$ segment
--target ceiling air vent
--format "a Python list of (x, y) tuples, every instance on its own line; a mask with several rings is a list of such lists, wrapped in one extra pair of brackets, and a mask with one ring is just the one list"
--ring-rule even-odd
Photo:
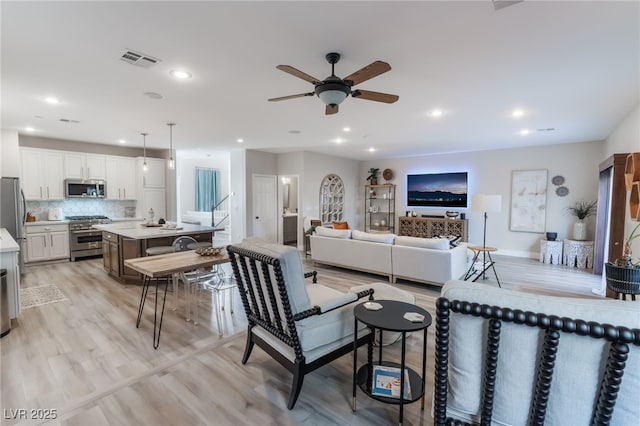
[(60, 120), (58, 121), (70, 124), (77, 124), (80, 122), (77, 120), (68, 119), (64, 118), (60, 118)]
[(494, 9), (496, 11), (501, 9), (521, 2), (525, 0), (492, 0)]
[(121, 55), (120, 60), (130, 64), (145, 68), (149, 68), (160, 62), (160, 60), (145, 54), (128, 49)]

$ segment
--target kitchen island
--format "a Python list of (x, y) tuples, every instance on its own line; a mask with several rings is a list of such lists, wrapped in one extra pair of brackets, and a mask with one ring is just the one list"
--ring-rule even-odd
[(7, 270), (7, 294), (9, 319), (18, 318), (20, 311), (20, 269), (19, 265), (20, 247), (10, 234), (5, 228), (0, 228), (0, 267)]
[(118, 223), (94, 225), (94, 228), (103, 231), (102, 243), (103, 247), (103, 264), (105, 271), (118, 280), (129, 283), (142, 283), (142, 274), (124, 265), (124, 260), (145, 256), (147, 248), (161, 246), (170, 246), (175, 239), (180, 236), (189, 236), (200, 242), (211, 242), (216, 228), (205, 226), (189, 224), (179, 224), (176, 229), (169, 229), (159, 226), (148, 227), (145, 222), (123, 222)]

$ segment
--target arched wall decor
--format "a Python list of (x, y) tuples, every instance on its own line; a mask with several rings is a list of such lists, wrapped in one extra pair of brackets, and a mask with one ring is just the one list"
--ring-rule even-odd
[(330, 174), (323, 178), (321, 184), (319, 193), (320, 213), (320, 218), (323, 224), (330, 223), (334, 221), (342, 221), (344, 213), (344, 185), (342, 180), (338, 175)]

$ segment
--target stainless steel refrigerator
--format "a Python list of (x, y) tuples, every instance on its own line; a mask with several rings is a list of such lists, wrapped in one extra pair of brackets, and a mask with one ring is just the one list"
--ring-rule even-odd
[(7, 230), (20, 247), (20, 253), (19, 257), (21, 274), (24, 270), (24, 249), (25, 235), (26, 205), (24, 195), (20, 186), (19, 178), (15, 177), (2, 177), (0, 189), (0, 228), (6, 228)]

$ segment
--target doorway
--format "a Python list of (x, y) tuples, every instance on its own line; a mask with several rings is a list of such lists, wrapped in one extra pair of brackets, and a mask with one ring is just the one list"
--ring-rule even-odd
[(253, 236), (263, 239), (268, 242), (274, 243), (278, 241), (277, 231), (278, 227), (277, 216), (277, 202), (278, 198), (277, 183), (277, 179), (275, 175), (253, 175), (252, 180), (253, 220)]
[(301, 227), (299, 213), (299, 175), (280, 175), (278, 178), (278, 211), (281, 212), (279, 223), (279, 231), (278, 242), (282, 244), (289, 245), (297, 247), (300, 240), (299, 231)]

